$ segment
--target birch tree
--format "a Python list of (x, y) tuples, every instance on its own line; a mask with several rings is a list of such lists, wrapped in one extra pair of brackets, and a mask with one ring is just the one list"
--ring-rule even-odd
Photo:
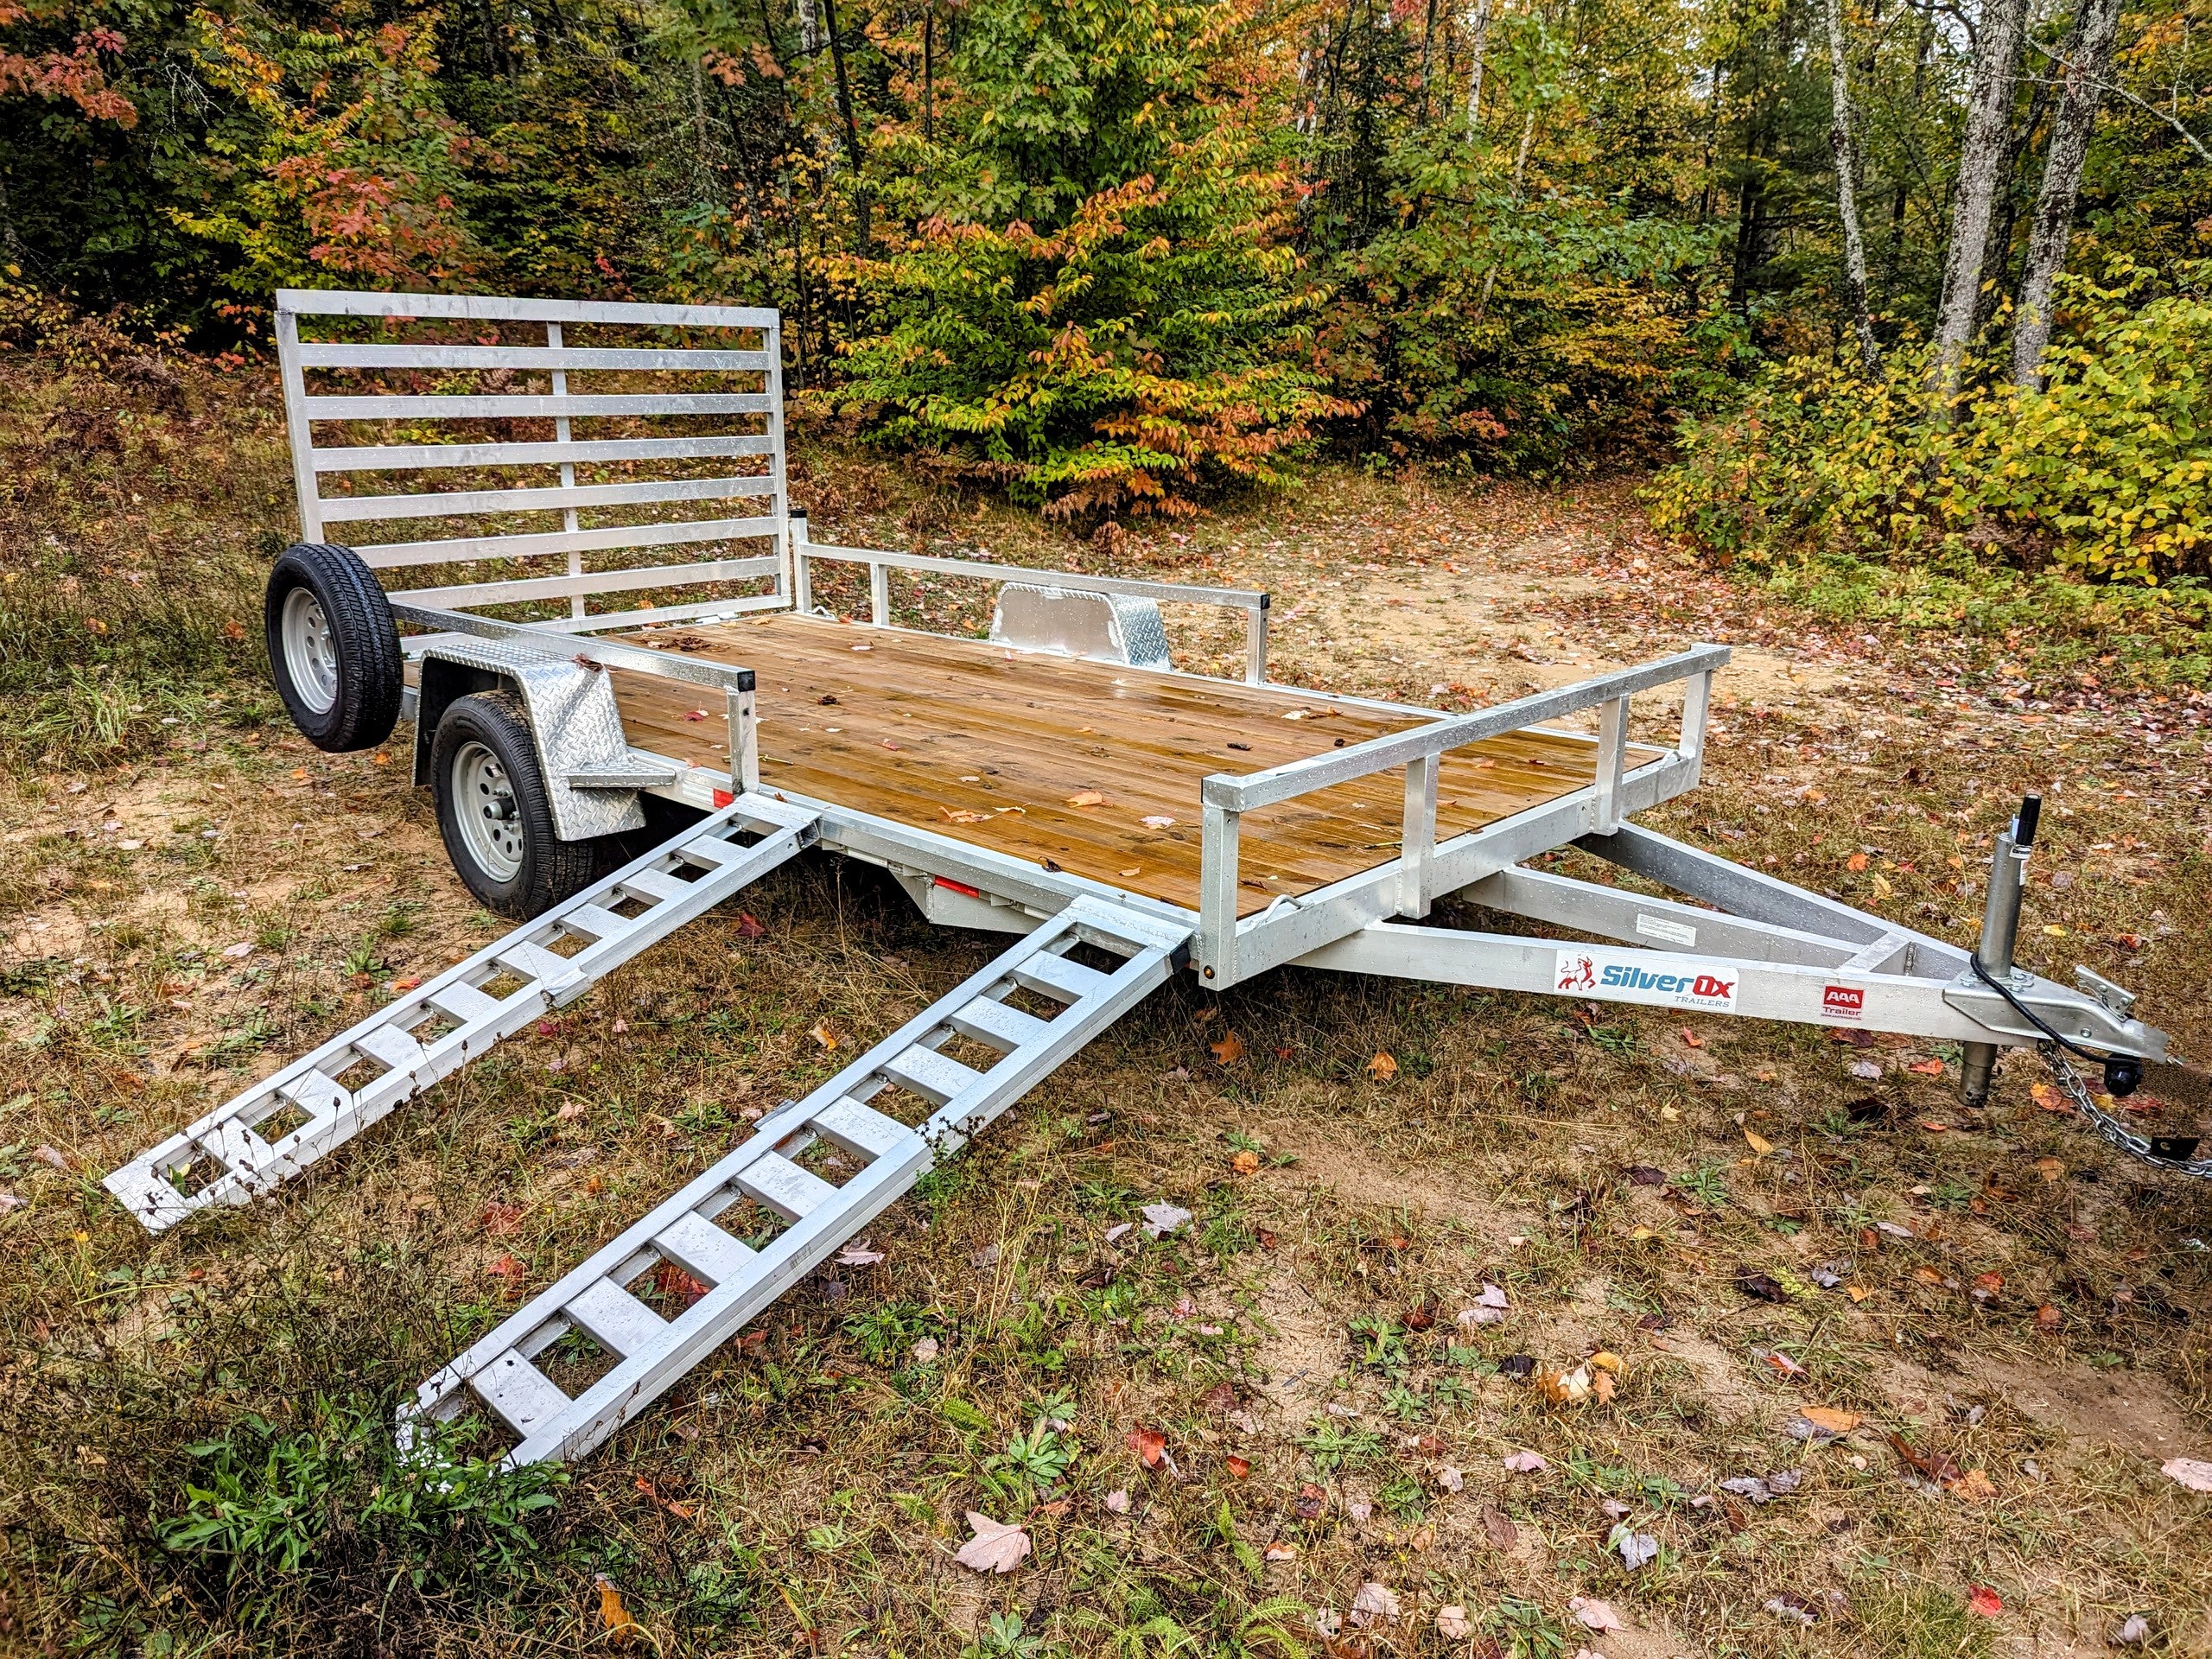
[(1994, 201), (2009, 137), (2012, 101), (2024, 26), (2024, 0), (1988, 0), (1982, 15), (1938, 308), (1931, 392), (1939, 408), (1947, 408), (1956, 394), (1960, 364), (1973, 327), (1986, 257)]
[(1484, 79), (1488, 36), (1491, 21), (1494, 0), (1478, 0), (1470, 23), (1471, 64), (1467, 105), (1467, 121), (1471, 131), (1480, 130), (1479, 107)]
[[(1830, 143), (1835, 162), (1838, 209), (1844, 238), (1845, 299), (1858, 341), (1862, 366), (1871, 379), (1879, 368), (1879, 354), (1871, 321), (1866, 263), (1856, 199), (1859, 156), (1853, 126), (1841, 0), (1825, 0), (1831, 63), (1832, 110)], [(2114, 0), (2092, 0), (2092, 3), (2113, 3)]]
[(2120, 0), (2085, 0), (2063, 51), (2063, 97), (2050, 143), (2022, 283), (2013, 340), (2012, 378), (2020, 389), (2041, 391), (2044, 384), (2042, 360), (2050, 336), (2050, 300), (2054, 279), (2064, 264), (2083, 167), (2111, 61)]

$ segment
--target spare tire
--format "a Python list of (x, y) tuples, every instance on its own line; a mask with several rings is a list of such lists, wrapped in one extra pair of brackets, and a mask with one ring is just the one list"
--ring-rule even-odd
[(296, 543), (277, 558), (267, 583), (264, 610), (265, 641), (276, 688), (293, 723), (320, 749), (335, 753), (375, 747), (391, 735), (399, 715), (404, 693), (404, 660), (397, 630), (383, 589), (371, 569), (352, 549), (338, 544)]

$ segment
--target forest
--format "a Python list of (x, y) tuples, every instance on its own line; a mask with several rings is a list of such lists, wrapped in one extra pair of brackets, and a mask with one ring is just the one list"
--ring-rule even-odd
[(276, 286), (438, 287), (775, 303), (785, 314), (792, 385), (810, 416), (1087, 532), (1117, 516), (1177, 515), (1291, 480), (1309, 456), (1542, 478), (1660, 467), (1649, 507), (1657, 527), (1756, 569), (1868, 560), (1956, 575), (1999, 568), (2133, 592), (2202, 621), (2212, 544), (2204, 365), (2212, 329), (2212, 25), (2203, 1), (1829, 0), (0, 0), (0, 329), (31, 350), (74, 313), (105, 314), (127, 334), (242, 367), (257, 359)]

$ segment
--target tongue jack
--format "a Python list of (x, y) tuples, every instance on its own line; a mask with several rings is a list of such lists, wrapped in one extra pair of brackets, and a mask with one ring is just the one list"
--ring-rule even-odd
[[(1997, 836), (1991, 865), (1984, 920), (1974, 957), (1984, 972), (1992, 980), (2008, 982), (2012, 971), (2026, 868), (2039, 822), (2041, 797), (2031, 793), (2024, 796), (2012, 824)], [(1987, 1100), (1998, 1055), (1996, 1045), (1968, 1042), (1962, 1048), (1960, 1091), (1962, 1101), (1969, 1107), (1981, 1107)]]

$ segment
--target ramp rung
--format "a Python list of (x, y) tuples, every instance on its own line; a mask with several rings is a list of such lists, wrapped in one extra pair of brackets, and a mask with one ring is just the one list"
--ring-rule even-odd
[(510, 1349), (470, 1381), (475, 1391), (516, 1434), (528, 1437), (543, 1424), (554, 1421), (571, 1404), (571, 1400), (518, 1352)]
[(755, 1160), (739, 1176), (737, 1184), (752, 1197), (794, 1222), (801, 1220), (836, 1194), (838, 1189), (798, 1166), (771, 1152)]
[(634, 925), (632, 921), (595, 904), (583, 904), (567, 912), (563, 918), (563, 926), (587, 934), (595, 941), (604, 941), (619, 938)]
[(885, 1062), (881, 1074), (937, 1105), (942, 1105), (981, 1081), (983, 1074), (927, 1047), (918, 1045)]
[(464, 1026), (480, 1023), (497, 1018), (502, 1005), (499, 1001), (474, 986), (457, 981), (425, 995), (424, 1000), (431, 1006)]
[[(1168, 976), (1189, 930), (1082, 899), (855, 1059), (798, 1103), (779, 1109), (744, 1142), (597, 1251), (423, 1385), (404, 1418), (448, 1417), (462, 1408), (465, 1389), (491, 1397), (478, 1374), (499, 1367), (531, 1391), (520, 1359), (578, 1326), (624, 1357), (585, 1391), (545, 1414), (546, 1395), (532, 1391), (493, 1408), (522, 1436), (510, 1463), (577, 1457), (606, 1438), (888, 1207), (943, 1151), (963, 1143)], [(1094, 987), (1090, 995), (1075, 994), (1076, 974), (1042, 970), (1071, 1006), (1057, 1020), (992, 1023), (999, 1039), (1021, 1039), (979, 1073), (927, 1047), (970, 1009), (1002, 1006), (987, 1000), (1033, 961), (1062, 962), (1048, 951), (1077, 935), (1128, 954), (1110, 976), (1074, 966)], [(658, 1259), (673, 1262), (711, 1287), (679, 1319), (664, 1320), (620, 1287)], [(855, 1098), (901, 1077), (925, 1073), (936, 1092), (957, 1100), (912, 1130)], [(869, 1160), (840, 1186), (822, 1179), (776, 1150), (810, 1133)], [(755, 1252), (708, 1217), (745, 1193), (785, 1217), (789, 1224)]]
[(809, 1119), (810, 1126), (829, 1141), (859, 1156), (872, 1159), (888, 1154), (912, 1133), (906, 1127), (848, 1096), (835, 1101)]
[(677, 1265), (711, 1286), (724, 1284), (741, 1275), (755, 1258), (755, 1252), (723, 1230), (695, 1212), (683, 1215), (652, 1236), (652, 1243)]
[[(280, 1074), (283, 1081), (255, 1084), (109, 1175), (105, 1185), (150, 1230), (160, 1231), (209, 1205), (235, 1201), (289, 1179), (455, 1067), (483, 1054), (547, 1010), (581, 995), (604, 975), (785, 861), (815, 838), (812, 810), (748, 794), (718, 815), (706, 819), (321, 1046)], [(269, 1116), (277, 1096), (294, 1102), (317, 1121), (313, 1135), (301, 1134), (281, 1159), (248, 1126)], [(167, 1172), (203, 1151), (224, 1163), (224, 1173), (186, 1198), (168, 1181)], [(335, 1081), (365, 1056), (387, 1069), (356, 1094)], [(410, 1033), (435, 1011), (455, 1026), (427, 1046)], [(642, 915), (626, 919), (608, 908), (633, 890), (655, 900)], [(564, 933), (596, 938), (571, 960), (543, 947)], [(503, 999), (482, 988), (505, 971), (526, 982)], [(687, 860), (702, 872), (696, 881), (679, 881), (665, 872)], [(764, 835), (753, 846), (740, 847), (727, 837), (741, 827)]]
[(1006, 1053), (1041, 1039), (1048, 1030), (1047, 1022), (987, 996), (977, 998), (951, 1015), (949, 1023), (962, 1034)]
[(563, 1313), (588, 1334), (621, 1357), (645, 1351), (666, 1328), (668, 1323), (629, 1293), (606, 1278), (595, 1281), (564, 1306)]
[(381, 1026), (367, 1029), (355, 1041), (354, 1047), (393, 1070), (408, 1071), (424, 1058), (424, 1049), (409, 1033), (394, 1026)]
[(637, 872), (621, 884), (624, 890), (656, 901), (664, 901), (679, 899), (690, 890), (691, 884), (657, 870), (647, 869)]
[(1039, 953), (1014, 970), (1017, 982), (1032, 990), (1071, 1004), (1094, 993), (1108, 976), (1049, 951)]
[(311, 1070), (279, 1085), (278, 1093), (316, 1118), (333, 1116), (352, 1103), (352, 1095), (327, 1076), (318, 1071)]

